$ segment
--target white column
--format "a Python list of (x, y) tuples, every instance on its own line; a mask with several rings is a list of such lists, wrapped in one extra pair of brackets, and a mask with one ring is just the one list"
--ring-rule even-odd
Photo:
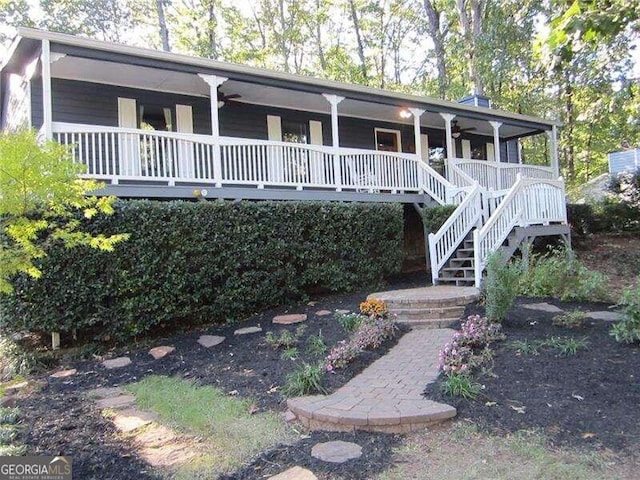
[(414, 133), (415, 141), (414, 139), (415, 149), (415, 153), (418, 161), (422, 161), (422, 147), (421, 136), (420, 119), (421, 115), (425, 112), (425, 110), (416, 108), (409, 108), (408, 110), (412, 113), (413, 117), (414, 129)]
[(503, 123), (494, 121), (489, 121), (489, 122), (493, 129), (494, 143), (494, 156), (496, 163), (501, 161), (500, 151), (499, 136), (499, 129)]
[(332, 142), (334, 159), (333, 158), (334, 181), (336, 185), (336, 191), (341, 191), (341, 170), (339, 152), (339, 141), (338, 118), (337, 105), (345, 98), (343, 97), (331, 94), (323, 94), (326, 100), (330, 103), (331, 109)]
[(547, 131), (547, 135), (549, 136), (550, 144), (550, 156), (551, 166), (553, 170), (555, 179), (560, 176), (559, 167), (558, 153), (557, 136), (557, 127), (554, 125), (550, 131)]
[(447, 158), (455, 158), (456, 156), (455, 148), (455, 144), (453, 140), (452, 133), (451, 123), (455, 116), (454, 114), (440, 113), (441, 117), (445, 120), (446, 142)]
[(53, 139), (52, 124), (52, 103), (51, 80), (51, 60), (50, 43), (48, 39), (43, 39), (42, 42), (41, 58), (42, 72), (42, 82), (43, 92), (42, 96), (43, 106), (43, 132), (46, 139)]
[(197, 74), (203, 81), (209, 85), (210, 89), (210, 96), (211, 134), (213, 138), (214, 145), (213, 150), (213, 176), (216, 183), (216, 187), (221, 187), (222, 181), (222, 176), (221, 159), (219, 139), (219, 126), (218, 103), (218, 87), (225, 82), (229, 78), (214, 75), (202, 74)]

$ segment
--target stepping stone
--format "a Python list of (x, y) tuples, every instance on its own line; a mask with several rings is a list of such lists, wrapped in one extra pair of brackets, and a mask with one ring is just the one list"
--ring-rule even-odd
[(350, 310), (341, 309), (337, 309), (336, 312), (336, 313), (340, 314), (345, 315), (350, 313)]
[(156, 360), (158, 360), (175, 351), (175, 348), (170, 346), (160, 346), (150, 349), (148, 353)]
[(526, 304), (522, 305), (524, 308), (551, 313), (561, 313), (564, 311), (557, 306), (547, 303), (536, 303)]
[(102, 409), (119, 409), (130, 406), (135, 402), (135, 396), (128, 394), (126, 395), (122, 395), (101, 399), (96, 402), (97, 406)]
[(277, 316), (273, 318), (273, 323), (275, 324), (288, 325), (303, 322), (307, 320), (307, 314), (289, 314), (287, 315), (283, 315)]
[(127, 394), (124, 390), (118, 387), (101, 387), (94, 389), (90, 390), (87, 392), (89, 396), (94, 398), (101, 399), (119, 396)]
[(283, 418), (286, 423), (289, 423), (297, 419), (296, 415), (290, 410), (288, 410), (282, 414)]
[(68, 370), (64, 370), (56, 372), (50, 375), (51, 378), (64, 378), (75, 375), (78, 371), (75, 369), (70, 369)]
[(320, 316), (324, 316), (331, 315), (332, 313), (331, 311), (327, 310), (320, 310), (316, 312), (315, 315)]
[(304, 468), (298, 466), (294, 466), (283, 472), (274, 476), (268, 478), (272, 480), (317, 480), (317, 478), (311, 471)]
[(315, 458), (328, 462), (335, 463), (343, 463), (351, 459), (359, 458), (362, 454), (362, 447), (357, 444), (351, 442), (337, 441), (330, 441), (328, 442), (318, 443), (312, 448), (311, 455)]
[(132, 363), (129, 357), (119, 357), (117, 358), (103, 361), (102, 364), (106, 369), (112, 369), (121, 368), (129, 365)]
[(147, 425), (157, 420), (157, 416), (151, 413), (140, 410), (136, 408), (129, 408), (116, 412), (111, 419), (117, 430), (123, 433), (128, 433)]
[(312, 307), (316, 305), (317, 303), (317, 301), (311, 301), (307, 303), (308, 306), (312, 306)]
[(262, 332), (262, 328), (257, 326), (252, 326), (254, 327), (246, 327), (238, 329), (234, 331), (234, 335), (242, 335)]
[(5, 392), (12, 393), (12, 392), (16, 392), (24, 388), (28, 385), (28, 381), (24, 381), (17, 383), (4, 387)]
[(206, 348), (209, 348), (217, 345), (222, 343), (225, 339), (225, 337), (221, 336), (207, 335), (203, 335), (198, 339), (198, 343), (202, 346)]
[(597, 320), (608, 321), (619, 321), (624, 319), (624, 314), (619, 312), (611, 311), (595, 311), (586, 313), (586, 317)]

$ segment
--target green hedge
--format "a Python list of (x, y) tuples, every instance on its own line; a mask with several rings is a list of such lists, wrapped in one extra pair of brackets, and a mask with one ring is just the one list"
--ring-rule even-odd
[(596, 233), (611, 233), (634, 232), (640, 231), (640, 209), (633, 207), (632, 205), (614, 200), (607, 200), (594, 204), (567, 204), (568, 221), (571, 225), (573, 234), (579, 236)]
[(155, 327), (183, 321), (212, 323), (232, 320), (303, 296), (306, 292), (324, 290), (345, 292), (378, 285), (385, 276), (399, 272), (402, 262), (403, 218), (401, 205), (294, 202), (163, 202), (145, 201), (118, 201), (115, 215), (88, 222), (89, 231), (110, 233), (129, 232), (132, 238), (118, 246), (112, 254), (81, 247), (69, 250), (54, 245), (42, 263), (43, 277), (36, 281), (23, 276), (16, 278), (14, 294), (0, 298), (0, 326), (10, 331), (24, 329), (41, 332), (83, 330), (96, 338), (131, 339)]

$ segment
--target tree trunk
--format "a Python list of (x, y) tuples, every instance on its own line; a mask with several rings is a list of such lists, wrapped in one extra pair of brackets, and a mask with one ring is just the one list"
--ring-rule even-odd
[(217, 22), (215, 12), (215, 0), (209, 0), (208, 9), (208, 33), (209, 49), (211, 58), (217, 59), (218, 55), (217, 46), (216, 32), (216, 28)]
[(158, 18), (159, 28), (159, 32), (161, 39), (162, 43), (162, 47), (164, 51), (170, 51), (169, 34), (167, 26), (166, 21), (164, 10), (164, 5), (166, 0), (156, 0), (156, 7)]
[(358, 54), (360, 61), (360, 67), (363, 78), (366, 82), (368, 77), (367, 73), (366, 62), (366, 58), (364, 53), (364, 49), (363, 42), (360, 29), (360, 25), (354, 0), (349, 0), (350, 11), (356, 37)]
[(482, 33), (482, 19), (486, 3), (482, 0), (470, 0), (471, 10), (471, 17), (467, 11), (467, 5), (465, 0), (456, 0), (456, 6), (458, 13), (459, 23), (462, 36), (466, 44), (467, 56), (467, 63), (470, 80), (472, 84), (472, 93), (479, 94), (484, 94), (484, 81), (478, 68), (476, 55), (477, 43)]
[(446, 65), (446, 55), (444, 45), (444, 39), (441, 31), (440, 18), (440, 12), (435, 8), (434, 3), (430, 0), (424, 0), (424, 8), (428, 20), (427, 29), (434, 45), (434, 50), (436, 57), (436, 63), (438, 79), (438, 94), (440, 98), (445, 99), (448, 87), (448, 81)]

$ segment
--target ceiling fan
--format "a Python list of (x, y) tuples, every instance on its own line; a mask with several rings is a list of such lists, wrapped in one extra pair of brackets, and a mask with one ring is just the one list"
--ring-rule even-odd
[(236, 93), (232, 94), (226, 95), (220, 90), (218, 90), (217, 93), (218, 108), (220, 108), (230, 101), (239, 98), (241, 98), (241, 95)]
[(475, 127), (463, 128), (459, 127), (457, 119), (452, 121), (452, 126), (451, 130), (453, 138), (457, 138), (464, 132), (476, 130), (476, 128)]

